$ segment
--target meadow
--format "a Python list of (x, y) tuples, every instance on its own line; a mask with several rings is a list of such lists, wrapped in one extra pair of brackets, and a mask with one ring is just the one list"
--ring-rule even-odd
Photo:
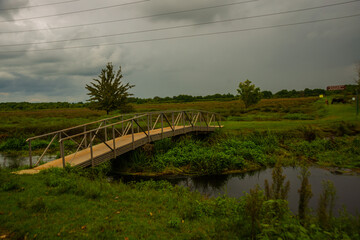
[[(72, 168), (47, 170), (35, 175), (12, 175), (8, 170), (0, 169), (0, 198), (2, 202), (0, 206), (0, 235), (2, 239), (166, 239), (353, 239), (360, 239), (360, 216), (351, 216), (345, 209), (341, 211), (339, 217), (334, 217), (331, 208), (331, 199), (335, 198), (331, 184), (325, 182), (323, 186), (322, 199), (315, 214), (309, 214), (305, 204), (302, 216), (293, 213), (287, 208), (286, 191), (282, 191), (281, 196), (276, 196), (273, 185), (265, 192), (257, 187), (240, 199), (225, 197), (209, 198), (186, 188), (172, 185), (165, 181), (150, 181), (125, 184), (121, 182), (109, 182), (106, 177), (109, 163), (94, 169), (80, 170)], [(282, 175), (280, 166), (277, 174), (273, 174), (273, 183), (274, 177), (287, 178)], [(287, 185), (281, 181), (278, 189), (282, 189)]]
[[(248, 171), (260, 168), (273, 167), (278, 170), (283, 166), (313, 165), (329, 168), (347, 168), (355, 172), (360, 169), (360, 125), (353, 104), (326, 105), (324, 100), (312, 97), (292, 99), (265, 99), (246, 110), (239, 101), (220, 101), (150, 104), (133, 104), (136, 112), (176, 109), (199, 109), (218, 112), (223, 116), (222, 123), (225, 127), (211, 136), (189, 135), (155, 142), (150, 148), (140, 148), (120, 157), (115, 161), (103, 164), (95, 168), (83, 169), (70, 168), (46, 170), (36, 175), (15, 175), (10, 172), (16, 169), (0, 169), (0, 237), (6, 239), (201, 239), (360, 239), (360, 216), (351, 216), (345, 209), (335, 218), (331, 209), (331, 202), (335, 197), (335, 192), (330, 183), (324, 183), (324, 189), (321, 195), (318, 207), (311, 212), (306, 205), (299, 206), (299, 213), (292, 213), (287, 206), (285, 176), (281, 176), (281, 170), (274, 174), (271, 182), (278, 182), (279, 189), (283, 189), (280, 195), (273, 192), (276, 187), (263, 185), (253, 189), (242, 198), (236, 199), (225, 196), (210, 198), (180, 186), (173, 186), (165, 181), (153, 181), (125, 183), (108, 180), (108, 174), (115, 167), (127, 174), (163, 174), (202, 175)], [(104, 111), (95, 111), (84, 108), (70, 109), (52, 109), (5, 111), (0, 112), (0, 151), (27, 155), (25, 138), (107, 117)], [(306, 170), (302, 175), (303, 183), (299, 197), (303, 199), (311, 193), (311, 186), (306, 185)], [(42, 150), (50, 139), (34, 142), (35, 151)], [(58, 147), (50, 150), (57, 154)], [(119, 112), (113, 112), (110, 116), (116, 116)]]

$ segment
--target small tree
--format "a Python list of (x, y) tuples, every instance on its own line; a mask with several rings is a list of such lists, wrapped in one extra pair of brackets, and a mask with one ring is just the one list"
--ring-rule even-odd
[(357, 88), (359, 92), (360, 90), (360, 62), (358, 62), (355, 66), (356, 76), (357, 74), (355, 81), (356, 85), (357, 83)]
[(247, 80), (244, 82), (240, 82), (239, 87), (237, 90), (240, 96), (240, 98), (244, 103), (246, 108), (250, 106), (259, 102), (261, 98), (261, 95), (260, 88), (256, 88), (254, 84), (251, 84), (251, 81)]
[(128, 107), (127, 98), (133, 94), (128, 93), (129, 89), (135, 86), (128, 83), (124, 84), (121, 81), (122, 75), (120, 66), (118, 71), (115, 73), (112, 63), (108, 63), (105, 69), (103, 69), (97, 79), (92, 79), (96, 82), (91, 82), (91, 85), (86, 85), (86, 89), (90, 91), (87, 93), (90, 97), (89, 101), (91, 102), (91, 106), (96, 109), (105, 110), (109, 115), (109, 112), (116, 109), (120, 109), (126, 111)]

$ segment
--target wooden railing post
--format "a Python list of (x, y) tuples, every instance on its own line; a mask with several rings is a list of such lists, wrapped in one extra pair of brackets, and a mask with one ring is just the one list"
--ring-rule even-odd
[(152, 129), (152, 121), (153, 123), (152, 118), (152, 114), (150, 112), (150, 129)]
[[(121, 134), (122, 132), (122, 136), (124, 133), (124, 126), (123, 122), (121, 123), (122, 130)], [(123, 114), (121, 117), (121, 122), (122, 120), (123, 121)]]
[(106, 121), (103, 122), (105, 128), (104, 129), (104, 136), (106, 142), (108, 140), (107, 135)]
[(135, 149), (134, 142), (134, 129), (133, 124), (134, 120), (132, 118), (131, 122), (132, 136), (132, 149), (134, 150)]
[(32, 153), (31, 144), (31, 140), (29, 140), (29, 161), (30, 169), (32, 166)]
[(92, 132), (90, 132), (90, 154), (92, 167), (94, 167), (94, 163), (93, 152), (93, 143), (92, 136)]
[(60, 150), (63, 166), (64, 169), (66, 167), (65, 160), (65, 159), (64, 144), (62, 140), (60, 140)]
[(194, 113), (195, 112), (191, 111), (191, 122), (193, 127), (192, 128), (193, 132), (194, 130), (194, 125), (195, 127), (194, 120)]
[(182, 115), (183, 124), (183, 131), (185, 134), (185, 112), (184, 110), (182, 114), (183, 116)]
[(86, 124), (84, 127), (84, 134), (85, 132), (84, 136), (84, 140), (85, 148), (87, 148), (87, 134), (85, 133), (86, 131)]
[(174, 119), (174, 112), (172, 112), (172, 121), (171, 125), (172, 123), (173, 136), (175, 136), (175, 132)]
[(209, 115), (207, 112), (206, 116), (206, 120), (207, 124), (206, 123), (207, 127), (207, 131), (209, 131)]
[[(139, 125), (137, 125), (137, 133), (141, 132), (140, 131)], [(139, 116), (137, 115), (139, 114), (135, 114), (135, 117)], [(137, 121), (138, 123), (140, 122), (138, 121)]]
[(147, 116), (147, 125), (148, 137), (148, 141), (150, 144), (151, 139), (150, 138), (150, 117), (148, 113)]
[(115, 127), (113, 124), (112, 128), (113, 142), (113, 147), (114, 155), (114, 159), (116, 159), (116, 149), (115, 134)]
[(161, 114), (161, 139), (163, 139), (163, 113), (159, 113)]

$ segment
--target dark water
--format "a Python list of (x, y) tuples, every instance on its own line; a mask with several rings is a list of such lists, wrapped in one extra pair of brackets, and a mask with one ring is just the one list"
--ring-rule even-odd
[[(0, 167), (21, 167), (19, 166), (29, 165), (29, 158), (28, 156), (24, 157), (24, 156), (13, 155), (2, 153), (0, 153)], [(43, 162), (47, 162), (58, 158), (57, 157), (56, 155), (45, 155), (42, 160)], [(35, 164), (40, 156), (33, 156), (32, 159), (33, 164)]]
[[(225, 195), (238, 198), (245, 195), (247, 193), (258, 184), (263, 188), (265, 179), (267, 179), (271, 185), (271, 177), (272, 169), (264, 169), (266, 170), (255, 171), (250, 173), (194, 177), (168, 178), (165, 179), (174, 184), (188, 187), (192, 190), (196, 190), (205, 195), (215, 197)], [(322, 180), (331, 180), (334, 184), (337, 192), (334, 210), (336, 214), (344, 205), (349, 213), (355, 214), (360, 211), (360, 176), (352, 175), (337, 175), (323, 169), (313, 167), (309, 169), (311, 173), (309, 178), (313, 193), (313, 196), (309, 204), (312, 209), (316, 209), (317, 207), (319, 196), (322, 190)], [(290, 209), (295, 213), (297, 213), (299, 195), (298, 192), (301, 183), (298, 177), (300, 169), (288, 167), (283, 169), (286, 176), (286, 181), (290, 180), (290, 190), (288, 199)], [(142, 178), (126, 177), (116, 176), (123, 179), (123, 181), (131, 181), (146, 180), (150, 178)], [(162, 178), (157, 178), (154, 180), (159, 180)]]

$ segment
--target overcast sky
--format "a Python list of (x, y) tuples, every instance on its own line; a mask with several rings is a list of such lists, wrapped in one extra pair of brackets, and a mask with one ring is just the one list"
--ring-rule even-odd
[[(219, 93), (235, 93), (239, 83), (248, 79), (263, 90), (270, 90), (274, 92), (284, 89), (324, 88), (329, 85), (353, 84), (355, 76), (354, 64), (360, 61), (360, 16), (312, 23), (271, 28), (266, 27), (348, 16), (360, 13), (360, 1), (340, 5), (263, 17), (257, 17), (233, 21), (222, 21), (234, 19), (322, 6), (337, 3), (351, 2), (348, 0), (260, 0), (256, 1), (242, 0), (104, 0), (100, 1), (90, 0), (0, 0), (0, 64), (0, 102), (17, 101), (65, 101), (74, 102), (87, 100), (85, 85), (98, 75), (108, 62), (112, 62), (116, 69), (121, 65), (124, 77), (122, 81), (137, 85), (130, 91), (137, 97), (172, 96), (181, 94), (204, 95)], [(169, 28), (165, 30), (149, 31), (160, 28)], [(100, 37), (109, 34), (116, 36)], [(204, 24), (215, 21), (219, 23)], [(258, 28), (257, 30), (244, 30)], [(134, 3), (126, 5), (122, 3)], [(143, 32), (129, 34), (138, 31)]]

